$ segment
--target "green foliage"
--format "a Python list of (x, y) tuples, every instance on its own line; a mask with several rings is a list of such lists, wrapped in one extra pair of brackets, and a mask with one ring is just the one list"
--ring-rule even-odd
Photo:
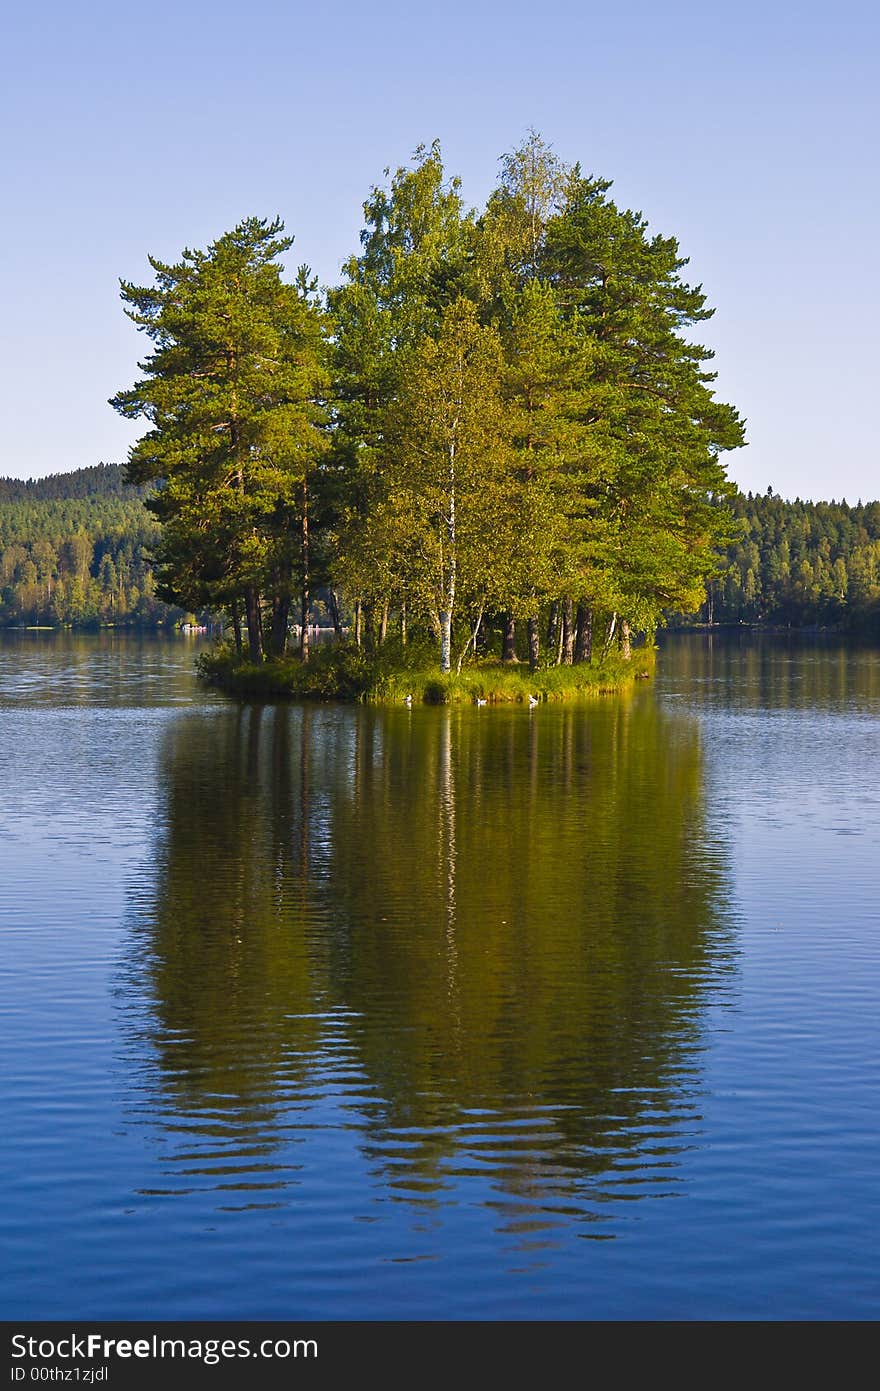
[(211, 603), (229, 610), (240, 651), (243, 613), (251, 665), (286, 653), (291, 596), (298, 591), (305, 659), (312, 578), (324, 585), (336, 627), (343, 607), (352, 615), (353, 639), (373, 662), (390, 635), (434, 639), (443, 677), (493, 655), (486, 642), (504, 628), (508, 660), (517, 620), (526, 622), (531, 673), (589, 662), (593, 632), (606, 661), (615, 640), (628, 661), (633, 630), (650, 635), (665, 610), (698, 605), (729, 527), (729, 485), (720, 456), (745, 440), (738, 412), (714, 399), (709, 350), (691, 340), (690, 329), (712, 315), (701, 288), (687, 285), (676, 239), (650, 233), (642, 214), (618, 208), (609, 196), (610, 183), (564, 166), (535, 132), (503, 159), (500, 180), (481, 217), (463, 208), (458, 181), (447, 177), (438, 144), (422, 148), (365, 201), (360, 254), (350, 258), (324, 310), (304, 269), (294, 285), (283, 282), (278, 258), (291, 246), (280, 223), (248, 219), (204, 251), (184, 251), (176, 265), (152, 260), (154, 286), (121, 285), (128, 314), (153, 343), (139, 382), (113, 399), (115, 409), (152, 427), (131, 452), (130, 480), (161, 485), (147, 504), (161, 522), (159, 595), (190, 607)]
[(182, 610), (168, 607), (156, 597), (151, 555), (159, 539), (159, 527), (144, 505), (143, 490), (126, 486), (119, 465), (104, 465), (30, 481), (0, 479), (0, 624), (95, 627), (103, 624), (150, 626), (179, 622)]
[(323, 323), (308, 272), (302, 267), (295, 284), (284, 284), (277, 258), (291, 246), (280, 222), (249, 218), (204, 251), (185, 250), (176, 265), (150, 258), (156, 283), (148, 288), (121, 282), (127, 314), (148, 337), (154, 348), (141, 366), (144, 378), (112, 399), (113, 407), (128, 419), (144, 419), (152, 426), (131, 452), (127, 473), (132, 482), (162, 484), (148, 504), (164, 525), (160, 549), (161, 594), (190, 607), (210, 603), (246, 606), (251, 658), (260, 660), (264, 642), (258, 595), (268, 595), (283, 619), (278, 650), (285, 648), (292, 570), (297, 559), (307, 573), (308, 479), (323, 448), (321, 395), (325, 389)]
[[(366, 610), (398, 610), (436, 636), (443, 671), (468, 660), (484, 615), (529, 619), (529, 662), (539, 665), (539, 629), (553, 630), (553, 609), (579, 602), (610, 633), (616, 623), (650, 633), (666, 609), (699, 602), (729, 521), (723, 502), (731, 493), (719, 455), (743, 442), (743, 426), (735, 410), (713, 400), (708, 350), (688, 340), (687, 328), (711, 316), (704, 294), (681, 280), (684, 261), (674, 239), (650, 235), (641, 214), (619, 210), (608, 196), (609, 183), (566, 168), (535, 132), (502, 162), (502, 178), (479, 219), (463, 212), (456, 181), (446, 182), (439, 147), (423, 150), (366, 203), (361, 255), (345, 266), (346, 282), (328, 296), (334, 323), (335, 423), (326, 491), (336, 515), (327, 567), (330, 579)], [(554, 659), (570, 662), (570, 642)]]
[(565, 701), (615, 690), (641, 676), (649, 676), (654, 670), (654, 650), (641, 648), (636, 663), (624, 661), (617, 652), (610, 653), (605, 660), (571, 667), (553, 666), (533, 672), (494, 661), (473, 664), (456, 673), (438, 674), (435, 667), (426, 666), (420, 670), (395, 671), (371, 683), (365, 698), (390, 703), (401, 703), (409, 694), (414, 704), (471, 704), (484, 699), (489, 705), (514, 703), (527, 704), (530, 696), (541, 702)]
[(602, 661), (571, 667), (548, 667), (534, 674), (494, 661), (475, 664), (458, 673), (438, 673), (424, 648), (417, 652), (367, 654), (350, 642), (316, 647), (306, 664), (296, 657), (277, 658), (258, 664), (240, 661), (233, 648), (221, 646), (199, 656), (195, 665), (201, 678), (238, 697), (271, 701), (282, 699), (351, 700), (395, 704), (407, 703), (440, 705), (474, 703), (479, 699), (491, 704), (528, 703), (530, 696), (541, 701), (569, 700), (616, 689), (637, 677), (651, 675), (654, 663), (654, 649), (640, 649), (637, 662), (627, 662), (615, 651)]
[(0, 477), (0, 505), (12, 503), (90, 501), (102, 506), (110, 499), (119, 499), (128, 505), (136, 498), (145, 496), (148, 490), (135, 488), (126, 482), (122, 468), (116, 463), (100, 463), (70, 472), (53, 474), (37, 479), (24, 480)]
[(290, 698), (304, 698), (322, 700), (355, 700), (363, 698), (370, 685), (373, 669), (366, 655), (353, 644), (337, 644), (315, 648), (307, 663), (293, 656), (281, 657), (257, 664), (241, 661), (233, 648), (222, 646), (200, 655), (196, 662), (197, 671), (203, 679), (233, 694), (244, 697), (271, 700)]
[(738, 495), (731, 504), (734, 537), (723, 556), (718, 575), (710, 583), (707, 599), (696, 613), (701, 622), (760, 623), (793, 626), (844, 626), (861, 631), (880, 631), (880, 504), (787, 501), (769, 491), (765, 494)]

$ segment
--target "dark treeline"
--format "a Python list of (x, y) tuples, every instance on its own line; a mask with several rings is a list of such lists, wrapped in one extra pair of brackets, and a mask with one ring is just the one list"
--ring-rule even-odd
[(726, 623), (761, 623), (794, 626), (843, 626), (856, 631), (880, 631), (880, 502), (857, 503), (787, 501), (769, 491), (764, 495), (737, 495), (730, 503), (739, 533), (720, 560), (719, 573), (707, 586), (707, 598), (698, 615), (701, 622)]
[(117, 463), (102, 463), (68, 472), (61, 472), (37, 479), (0, 478), (0, 504), (79, 500), (117, 498), (129, 503), (146, 494), (146, 489), (136, 487), (126, 482), (123, 470)]
[(174, 624), (183, 612), (158, 601), (151, 556), (159, 537), (159, 525), (143, 504), (143, 490), (125, 484), (122, 466), (104, 464), (37, 480), (0, 479), (0, 625), (37, 624), (53, 626), (143, 625)]

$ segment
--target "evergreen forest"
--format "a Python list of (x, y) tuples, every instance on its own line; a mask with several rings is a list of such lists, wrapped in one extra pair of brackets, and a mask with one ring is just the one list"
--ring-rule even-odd
[(734, 520), (734, 538), (719, 559), (719, 573), (707, 585), (707, 598), (697, 615), (702, 622), (763, 624), (800, 627), (843, 627), (851, 631), (880, 631), (880, 501), (864, 503), (788, 501), (768, 490), (765, 495), (736, 495), (729, 504)]
[(179, 622), (183, 612), (158, 601), (152, 555), (159, 541), (159, 525), (144, 505), (143, 490), (127, 485), (121, 465), (101, 464), (36, 480), (0, 479), (0, 625), (56, 626), (154, 626)]

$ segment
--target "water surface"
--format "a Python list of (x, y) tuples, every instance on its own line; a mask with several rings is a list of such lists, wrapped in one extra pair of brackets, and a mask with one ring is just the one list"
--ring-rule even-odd
[(828, 645), (677, 637), (665, 643), (655, 684), (575, 707), (416, 709), (238, 705), (197, 686), (191, 642), (10, 633), (0, 637), (0, 853), (6, 1141), (0, 1174), (7, 1232), (3, 1308), (8, 1318), (876, 1317), (880, 1308), (875, 1234), (880, 1224), (877, 907), (880, 655)]

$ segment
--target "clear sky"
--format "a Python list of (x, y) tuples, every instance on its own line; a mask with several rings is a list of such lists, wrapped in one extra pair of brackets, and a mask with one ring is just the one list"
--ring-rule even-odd
[(587, 0), (466, 0), (316, 4), (290, 0), (154, 0), (150, 3), (46, 0), (40, 7), (8, 6), (0, 33), (0, 138), (2, 145), (0, 404), (3, 426), (0, 475), (35, 476), (125, 457), (136, 430), (113, 413), (106, 398), (134, 380), (144, 341), (122, 314), (117, 278), (148, 280), (147, 253), (175, 259), (184, 246), (203, 246), (247, 215), (281, 215), (297, 239), (288, 263), (309, 262), (325, 284), (336, 279), (341, 259), (355, 247), (365, 193), (419, 144), (440, 138), (449, 171), (462, 175), (466, 200), (480, 204), (495, 181), (498, 158), (535, 126), (563, 158), (613, 180), (618, 202), (642, 210), (654, 230), (675, 235), (717, 313), (701, 336), (717, 350), (718, 394), (736, 405), (748, 421), (749, 448), (728, 457), (730, 474), (743, 488), (813, 497), (880, 497), (880, 467), (875, 426), (878, 402), (878, 119), (880, 7), (865, 0), (782, 3), (777, 0), (631, 0), (623, 7)]

